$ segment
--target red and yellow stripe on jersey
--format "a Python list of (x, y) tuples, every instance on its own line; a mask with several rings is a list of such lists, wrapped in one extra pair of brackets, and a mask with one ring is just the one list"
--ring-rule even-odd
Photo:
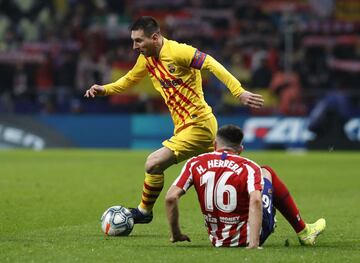
[(208, 69), (220, 80), (227, 86), (234, 96), (239, 96), (244, 90), (241, 86), (240, 82), (232, 75), (218, 62), (210, 56), (198, 50), (191, 46), (163, 38), (164, 42), (158, 58), (150, 57), (146, 57), (140, 54), (134, 67), (124, 76), (114, 83), (104, 85), (105, 89), (104, 95), (119, 93), (134, 86), (143, 78), (147, 75), (149, 75), (156, 90), (159, 91), (169, 109), (175, 126), (175, 133), (185, 127), (192, 123), (202, 121), (208, 118), (212, 111), (211, 107), (205, 102), (202, 87), (202, 81), (200, 69)]

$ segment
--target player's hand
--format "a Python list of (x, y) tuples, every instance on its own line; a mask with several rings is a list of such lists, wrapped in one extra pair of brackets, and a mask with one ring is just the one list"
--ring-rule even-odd
[(256, 245), (251, 246), (253, 245), (251, 245), (249, 245), (245, 248), (248, 249), (263, 249), (263, 247)]
[(104, 92), (105, 88), (100, 85), (94, 84), (96, 85), (91, 86), (91, 88), (87, 90), (86, 91), (84, 95), (84, 97), (88, 98), (92, 97), (93, 98), (100, 94)]
[(260, 108), (263, 106), (264, 102), (262, 95), (253, 93), (248, 91), (244, 91), (239, 97), (241, 102), (245, 105), (254, 108)]
[(170, 238), (170, 242), (174, 243), (177, 242), (181, 242), (186, 241), (191, 242), (190, 238), (186, 235), (182, 234), (178, 234), (180, 235), (173, 236)]

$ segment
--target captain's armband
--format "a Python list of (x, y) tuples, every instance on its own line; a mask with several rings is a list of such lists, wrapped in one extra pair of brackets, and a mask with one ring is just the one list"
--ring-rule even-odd
[(190, 67), (197, 69), (201, 69), (202, 66), (204, 62), (207, 55), (207, 54), (198, 50), (196, 50), (194, 56), (190, 65)]

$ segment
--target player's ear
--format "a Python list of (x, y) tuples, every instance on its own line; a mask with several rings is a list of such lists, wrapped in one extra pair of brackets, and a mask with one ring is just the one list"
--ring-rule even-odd
[(244, 149), (244, 146), (242, 145), (240, 145), (239, 150), (239, 154), (241, 154)]
[(151, 39), (154, 41), (157, 41), (159, 39), (160, 35), (160, 33), (158, 32), (156, 32), (151, 35)]

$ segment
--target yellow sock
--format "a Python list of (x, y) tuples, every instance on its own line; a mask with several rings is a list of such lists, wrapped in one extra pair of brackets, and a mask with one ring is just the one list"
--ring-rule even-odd
[(155, 175), (151, 174), (145, 173), (145, 178), (143, 187), (142, 198), (139, 208), (143, 211), (151, 212), (154, 205), (157, 199), (160, 194), (164, 184), (164, 174)]

